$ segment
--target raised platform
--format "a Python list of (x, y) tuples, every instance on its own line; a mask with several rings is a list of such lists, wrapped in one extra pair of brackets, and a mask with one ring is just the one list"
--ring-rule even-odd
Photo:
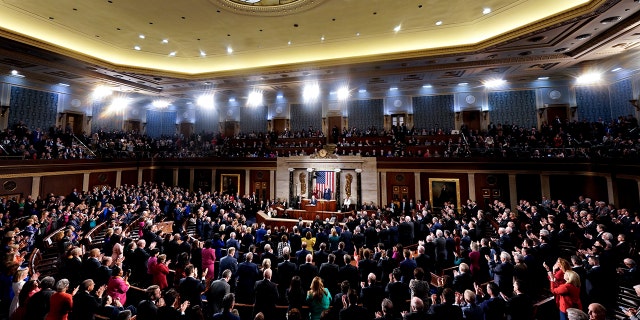
[[(337, 220), (340, 224), (345, 216), (349, 216), (353, 212), (344, 213), (323, 211), (321, 212), (307, 212), (304, 210), (287, 209), (286, 211), (290, 218), (270, 217), (263, 211), (259, 211), (256, 215), (256, 220), (257, 224), (264, 223), (271, 226), (283, 226), (290, 228), (298, 224), (300, 217), (304, 223), (313, 223), (317, 214), (323, 220), (335, 216)], [(284, 213), (285, 210), (281, 209), (277, 211)]]
[(301, 202), (301, 208), (309, 212), (324, 211), (328, 211), (335, 212), (337, 208), (336, 205), (336, 200), (328, 200), (320, 199), (316, 200), (316, 204), (311, 204), (311, 201), (308, 199), (303, 199)]

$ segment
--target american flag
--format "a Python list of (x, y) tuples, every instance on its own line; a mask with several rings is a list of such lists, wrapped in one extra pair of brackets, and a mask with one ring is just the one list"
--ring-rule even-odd
[(319, 198), (323, 198), (323, 196), (325, 189), (331, 189), (332, 194), (333, 192), (335, 180), (335, 172), (331, 171), (318, 171), (316, 175), (316, 188), (317, 194)]

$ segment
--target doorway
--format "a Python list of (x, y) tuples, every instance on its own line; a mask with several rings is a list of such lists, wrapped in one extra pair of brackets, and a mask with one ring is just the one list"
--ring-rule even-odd
[(342, 120), (342, 116), (330, 116), (327, 118), (328, 126), (328, 135), (332, 143), (336, 144), (339, 140), (340, 135), (342, 130), (342, 126), (341, 124)]
[(181, 123), (180, 126), (180, 134), (184, 136), (185, 137), (190, 137), (194, 132), (194, 125), (191, 123)]
[(225, 121), (224, 126), (224, 133), (225, 137), (234, 137), (236, 134), (236, 128), (238, 123), (235, 121)]
[(546, 120), (547, 124), (553, 125), (558, 122), (556, 119), (560, 119), (560, 123), (564, 123), (570, 119), (569, 114), (569, 104), (549, 104), (546, 109), (546, 116), (547, 114)]
[(74, 135), (78, 135), (82, 134), (83, 130), (83, 120), (84, 116), (80, 114), (68, 113), (66, 115), (66, 120), (65, 118), (67, 128), (70, 128)]
[(469, 111), (462, 111), (462, 120), (463, 124), (467, 126), (469, 130), (480, 130), (481, 128), (481, 111), (477, 110), (473, 110)]
[(286, 119), (274, 119), (273, 122), (273, 131), (279, 134), (280, 133), (284, 132), (287, 128), (286, 121)]
[(141, 131), (141, 122), (138, 120), (128, 120), (126, 121), (125, 122), (125, 131), (130, 132), (136, 132), (140, 133)]

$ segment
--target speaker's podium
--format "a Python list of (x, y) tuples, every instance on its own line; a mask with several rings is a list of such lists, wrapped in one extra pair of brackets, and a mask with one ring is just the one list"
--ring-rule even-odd
[(328, 200), (320, 199), (316, 200), (316, 204), (315, 205), (311, 204), (311, 203), (310, 199), (303, 199), (301, 205), (301, 209), (305, 210), (309, 212), (326, 211), (330, 211), (335, 212), (336, 210), (336, 200)]

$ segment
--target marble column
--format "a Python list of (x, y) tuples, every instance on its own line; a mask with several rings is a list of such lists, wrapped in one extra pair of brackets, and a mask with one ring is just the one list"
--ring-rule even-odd
[(340, 210), (341, 206), (341, 170), (339, 169), (335, 169), (335, 177), (336, 181), (335, 182), (336, 184), (334, 192), (335, 192), (336, 208), (336, 210)]
[(362, 169), (356, 169), (356, 174), (357, 184), (356, 189), (357, 187), (357, 195), (356, 210), (360, 209), (362, 206), (362, 186), (361, 182), (362, 178)]
[(311, 199), (313, 191), (314, 188), (312, 184), (313, 182), (314, 169), (312, 168), (307, 168), (308, 175), (307, 192), (307, 198), (310, 199)]
[(294, 191), (295, 193), (294, 186), (294, 168), (288, 168), (289, 172), (289, 200), (288, 198), (289, 206), (291, 207), (294, 200)]

